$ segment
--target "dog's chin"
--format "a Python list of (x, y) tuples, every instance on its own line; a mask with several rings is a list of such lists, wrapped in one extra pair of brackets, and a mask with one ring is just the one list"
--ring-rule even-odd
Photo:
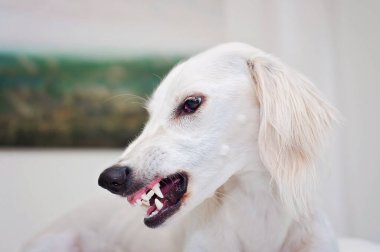
[(163, 178), (158, 178), (154, 180), (134, 193), (127, 196), (128, 200), (132, 205), (137, 206), (146, 207), (146, 215), (144, 219), (145, 225), (151, 228), (155, 228), (161, 225), (178, 212), (184, 202), (187, 190), (188, 182), (188, 175), (184, 172), (178, 172)]

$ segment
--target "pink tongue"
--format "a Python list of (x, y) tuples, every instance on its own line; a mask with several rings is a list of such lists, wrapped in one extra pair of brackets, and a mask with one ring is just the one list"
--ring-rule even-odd
[(154, 204), (148, 208), (147, 212), (147, 216), (148, 216), (157, 209), (155, 204)]

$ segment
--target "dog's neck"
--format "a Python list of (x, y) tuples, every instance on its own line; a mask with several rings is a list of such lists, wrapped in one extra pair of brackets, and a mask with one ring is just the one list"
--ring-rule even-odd
[(289, 234), (289, 230), (294, 226), (294, 222), (291, 216), (284, 208), (271, 192), (270, 176), (264, 171), (245, 170), (233, 176), (222, 186), (217, 190), (213, 197), (209, 198), (193, 211), (186, 219), (185, 229), (192, 230), (187, 233), (191, 238), (189, 244), (185, 245), (188, 250), (196, 251), (192, 244), (199, 246), (202, 242), (208, 242), (204, 246), (208, 248), (213, 248), (209, 251), (232, 251), (237, 248), (241, 248), (241, 252), (248, 249), (251, 251), (282, 251), (282, 247)]

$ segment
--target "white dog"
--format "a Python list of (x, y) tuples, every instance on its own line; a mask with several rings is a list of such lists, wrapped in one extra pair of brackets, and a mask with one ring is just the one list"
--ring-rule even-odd
[[(99, 177), (99, 185), (118, 195), (125, 197), (90, 207), (68, 217), (47, 233), (30, 244), (28, 251), (244, 251), (321, 252), (338, 251), (336, 241), (328, 223), (317, 209), (312, 200), (312, 194), (316, 172), (313, 164), (320, 142), (334, 120), (334, 110), (308, 80), (273, 57), (253, 47), (239, 43), (228, 43), (204, 52), (176, 66), (160, 84), (148, 105), (150, 117), (141, 135), (127, 148), (117, 164), (105, 170)], [(125, 206), (126, 200), (137, 207), (129, 209)], [(140, 214), (143, 208), (145, 218)]]

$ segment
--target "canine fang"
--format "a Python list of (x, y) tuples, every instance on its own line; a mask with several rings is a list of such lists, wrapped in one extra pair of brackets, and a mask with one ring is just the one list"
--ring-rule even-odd
[(157, 196), (161, 198), (162, 198), (164, 197), (160, 189), (160, 185), (158, 182), (152, 189)]
[(155, 204), (158, 210), (161, 210), (163, 206), (163, 203), (161, 202), (156, 198), (155, 200)]

